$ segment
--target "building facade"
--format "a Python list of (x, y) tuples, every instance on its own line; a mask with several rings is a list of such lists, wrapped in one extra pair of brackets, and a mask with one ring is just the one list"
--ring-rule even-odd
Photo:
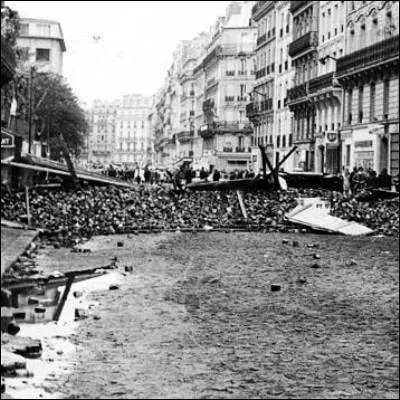
[(314, 168), (315, 172), (334, 174), (341, 173), (340, 131), (342, 124), (343, 90), (336, 78), (336, 69), (337, 59), (345, 55), (345, 31), (346, 5), (344, 1), (319, 1), (319, 25), (317, 54), (318, 54), (317, 77), (309, 81), (308, 88), (308, 94), (315, 107), (315, 157)]
[(302, 171), (314, 171), (315, 163), (316, 106), (309, 95), (309, 82), (317, 77), (318, 74), (319, 16), (320, 1), (292, 1), (289, 8), (293, 18), (293, 36), (292, 41), (289, 46), (289, 54), (292, 59), (295, 72), (294, 79), (291, 87), (288, 92), (288, 104), (294, 115), (293, 127), (294, 143), (298, 148), (294, 156), (295, 169)]
[(201, 136), (203, 144), (201, 161), (199, 166), (214, 167), (219, 170), (228, 173), (234, 170), (243, 170), (249, 168), (251, 164), (251, 139), (252, 129), (246, 113), (246, 105), (249, 100), (248, 95), (251, 91), (255, 73), (253, 62), (255, 51), (257, 29), (249, 24), (253, 2), (232, 2), (228, 9), (225, 17), (218, 20), (216, 25), (211, 33), (211, 39), (204, 55), (195, 70), (197, 99), (198, 103), (195, 116), (195, 126)]
[(387, 168), (392, 176), (397, 176), (399, 172), (399, 6), (397, 1), (352, 1), (346, 2), (347, 10), (345, 31), (346, 37), (346, 55), (337, 61), (337, 77), (344, 90), (344, 117), (341, 133), (342, 165), (347, 168), (360, 167), (371, 168), (379, 173), (382, 169)]
[(152, 97), (147, 97), (137, 94), (133, 94), (125, 96), (119, 100), (108, 102), (96, 100), (93, 104), (89, 114), (90, 125), (88, 158), (90, 163), (103, 165), (116, 164), (121, 166), (132, 167), (138, 164), (148, 163), (151, 158), (151, 151), (152, 141), (149, 136), (149, 130), (148, 125), (153, 101)]
[(154, 124), (154, 148), (158, 165), (170, 168), (175, 167), (185, 161), (192, 162), (195, 169), (212, 167), (228, 172), (235, 169), (246, 169), (250, 163), (251, 131), (245, 110), (254, 77), (253, 58), (257, 30), (249, 25), (253, 2), (243, 1), (235, 1), (230, 4), (224, 17), (219, 18), (209, 33), (203, 33), (191, 41), (182, 41), (174, 55), (174, 60), (156, 104), (156, 116), (153, 116)]
[(136, 94), (124, 96), (120, 102), (116, 110), (116, 121), (114, 143), (113, 162), (132, 166), (137, 163), (142, 164), (147, 160), (151, 145), (148, 133), (148, 115), (150, 114), (152, 105), (152, 97), (146, 97)]
[(261, 158), (258, 147), (259, 145), (266, 146), (267, 154), (271, 162), (275, 156), (274, 113), (274, 99), (276, 99), (276, 86), (275, 82), (276, 70), (276, 15), (275, 2), (271, 1), (258, 1), (252, 9), (252, 18), (257, 27), (257, 35), (255, 61), (255, 82), (253, 90), (253, 102), (248, 110), (249, 116), (253, 123), (254, 133), (252, 140), (252, 160), (253, 168), (257, 171), (261, 168), (262, 164)]
[(117, 111), (119, 106), (119, 102), (104, 102), (99, 100), (95, 100), (89, 114), (89, 134), (88, 157), (89, 164), (100, 164), (104, 166), (111, 164), (114, 160), (116, 138), (117, 122)]
[(42, 71), (50, 72), (61, 75), (63, 70), (63, 54), (66, 50), (66, 48), (61, 24), (55, 21), (42, 19), (21, 18), (20, 25), (19, 36), (17, 40), (17, 44), (20, 54), (20, 68), (28, 70), (33, 65)]
[[(274, 113), (274, 126), (273, 124), (275, 154), (274, 161), (275, 164), (280, 163), (291, 150), (293, 146), (293, 115), (288, 106), (288, 100), (287, 96), (289, 86), (294, 78), (294, 70), (291, 66), (292, 62), (288, 49), (292, 39), (292, 27), (293, 23), (290, 8), (290, 1), (275, 1), (276, 15), (276, 58), (275, 63), (276, 67), (275, 84), (275, 93), (273, 105)], [(286, 171), (292, 171), (294, 168), (294, 157), (289, 157), (280, 167)]]

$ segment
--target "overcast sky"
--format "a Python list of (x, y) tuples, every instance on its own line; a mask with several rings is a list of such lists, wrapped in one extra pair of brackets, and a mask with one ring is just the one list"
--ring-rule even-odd
[[(165, 75), (172, 62), (172, 53), (181, 40), (190, 40), (202, 31), (208, 31), (209, 26), (214, 23), (217, 17), (224, 14), (229, 1), (67, 1), (7, 1), (6, 4), (19, 12), (22, 17), (53, 19), (61, 23), (66, 43), (67, 51), (64, 55), (64, 74), (80, 99), (91, 104), (93, 99), (112, 100), (129, 93), (141, 93), (145, 95), (152, 95), (162, 86)], [(97, 44), (93, 38), (96, 34), (102, 38)]]

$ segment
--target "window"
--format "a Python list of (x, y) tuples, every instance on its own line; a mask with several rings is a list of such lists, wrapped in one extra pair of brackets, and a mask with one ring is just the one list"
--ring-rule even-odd
[(348, 102), (347, 106), (348, 112), (348, 119), (347, 121), (350, 126), (352, 122), (352, 109), (353, 95), (353, 91), (351, 88), (348, 93)]
[(29, 24), (25, 23), (21, 23), (20, 26), (20, 30), (19, 34), (22, 36), (29, 35)]
[(359, 102), (358, 107), (359, 111), (358, 116), (358, 122), (361, 123), (363, 122), (363, 112), (364, 94), (364, 88), (365, 87), (361, 86), (359, 88)]
[(43, 49), (37, 48), (36, 51), (36, 61), (39, 62), (49, 62), (50, 60), (50, 49)]
[(371, 83), (370, 90), (370, 121), (373, 122), (375, 117), (375, 111), (376, 93), (376, 87), (375, 83)]
[(29, 59), (29, 54), (30, 48), (28, 47), (20, 47), (22, 48), (18, 48), (17, 53), (18, 51), (18, 56), (21, 61), (28, 61)]
[(283, 135), (282, 138), (282, 147), (286, 147), (286, 135)]
[(383, 99), (383, 117), (384, 119), (388, 119), (389, 117), (389, 104), (390, 86), (390, 82), (387, 78), (384, 82)]
[(346, 158), (345, 162), (347, 167), (350, 167), (351, 163), (351, 145), (346, 145)]
[(242, 84), (240, 86), (240, 95), (241, 97), (245, 97), (246, 95), (246, 85)]
[(37, 27), (37, 32), (38, 36), (44, 36), (49, 37), (51, 32), (51, 25), (47, 24), (38, 24)]

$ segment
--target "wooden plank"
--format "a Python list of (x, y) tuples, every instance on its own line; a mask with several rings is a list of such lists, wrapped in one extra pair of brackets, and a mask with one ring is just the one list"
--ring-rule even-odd
[(61, 299), (58, 305), (53, 318), (54, 321), (58, 321), (60, 317), (66, 301), (70, 292), (72, 285), (76, 276), (73, 275), (69, 277), (65, 288)]
[(242, 192), (238, 190), (236, 192), (238, 197), (239, 203), (241, 210), (243, 216), (246, 221), (248, 218), (247, 212), (245, 206), (243, 198), (243, 192)]
[[(1, 164), (19, 168), (27, 169), (37, 171), (46, 172), (58, 175), (69, 176), (71, 175), (68, 172), (59, 170), (55, 170), (50, 168), (33, 165), (14, 162), (5, 162), (1, 161)], [(77, 173), (78, 178), (83, 179), (88, 181), (99, 182), (105, 184), (113, 185), (123, 187), (130, 188), (135, 187), (131, 184), (123, 182), (113, 181), (106, 178), (96, 177), (79, 173)]]
[(293, 148), (292, 148), (290, 152), (279, 162), (278, 169), (282, 166), (291, 155), (296, 151), (298, 147), (296, 146)]

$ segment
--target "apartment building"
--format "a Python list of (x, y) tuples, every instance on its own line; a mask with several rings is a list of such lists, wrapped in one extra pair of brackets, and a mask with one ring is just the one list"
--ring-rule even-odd
[(346, 41), (346, 54), (337, 60), (337, 77), (344, 90), (344, 113), (343, 126), (341, 130), (341, 157), (342, 165), (346, 168), (360, 167), (371, 168), (379, 173), (382, 169), (387, 168), (392, 176), (397, 176), (399, 172), (399, 4), (395, 1), (350, 1), (346, 3), (347, 10), (345, 31)]
[(50, 72), (61, 75), (63, 70), (63, 57), (66, 47), (61, 24), (55, 21), (43, 19), (21, 18), (20, 22), (19, 35), (17, 39), (17, 44), (20, 54), (20, 62), (19, 67), (23, 70), (29, 70), (30, 66), (34, 65), (38, 69), (42, 71)]
[(251, 90), (254, 77), (253, 57), (255, 50), (257, 31), (255, 27), (249, 25), (253, 2), (232, 2), (228, 8), (225, 17), (219, 19), (212, 32), (210, 42), (203, 57), (195, 69), (196, 85), (198, 105), (196, 111), (195, 119), (199, 133), (203, 140), (201, 165), (214, 167), (219, 170), (227, 172), (249, 168), (251, 161), (251, 139), (252, 129), (246, 114), (246, 105), (249, 99), (248, 94)]
[(309, 81), (307, 89), (309, 97), (315, 106), (315, 164), (314, 171), (326, 173), (336, 174), (341, 172), (340, 130), (342, 125), (343, 90), (336, 78), (337, 59), (344, 56), (345, 46), (346, 5), (344, 1), (319, 1), (319, 17), (320, 25), (318, 33), (318, 45), (317, 50), (318, 56), (317, 77)]
[(295, 169), (302, 171), (314, 171), (315, 165), (315, 152), (316, 108), (314, 103), (309, 96), (308, 88), (309, 82), (318, 77), (318, 45), (319, 15), (320, 1), (292, 1), (289, 8), (293, 18), (293, 40), (289, 46), (289, 54), (293, 62), (292, 64), (295, 71), (293, 86), (288, 92), (288, 104), (290, 109), (294, 114), (293, 130), (294, 138), (293, 142), (297, 145), (298, 149), (294, 155)]
[(113, 158), (114, 162), (129, 166), (133, 166), (137, 163), (142, 163), (146, 161), (151, 146), (151, 142), (148, 133), (148, 116), (151, 111), (152, 103), (152, 97), (147, 97), (137, 94), (123, 96), (116, 110), (116, 122), (114, 141), (115, 139)]

